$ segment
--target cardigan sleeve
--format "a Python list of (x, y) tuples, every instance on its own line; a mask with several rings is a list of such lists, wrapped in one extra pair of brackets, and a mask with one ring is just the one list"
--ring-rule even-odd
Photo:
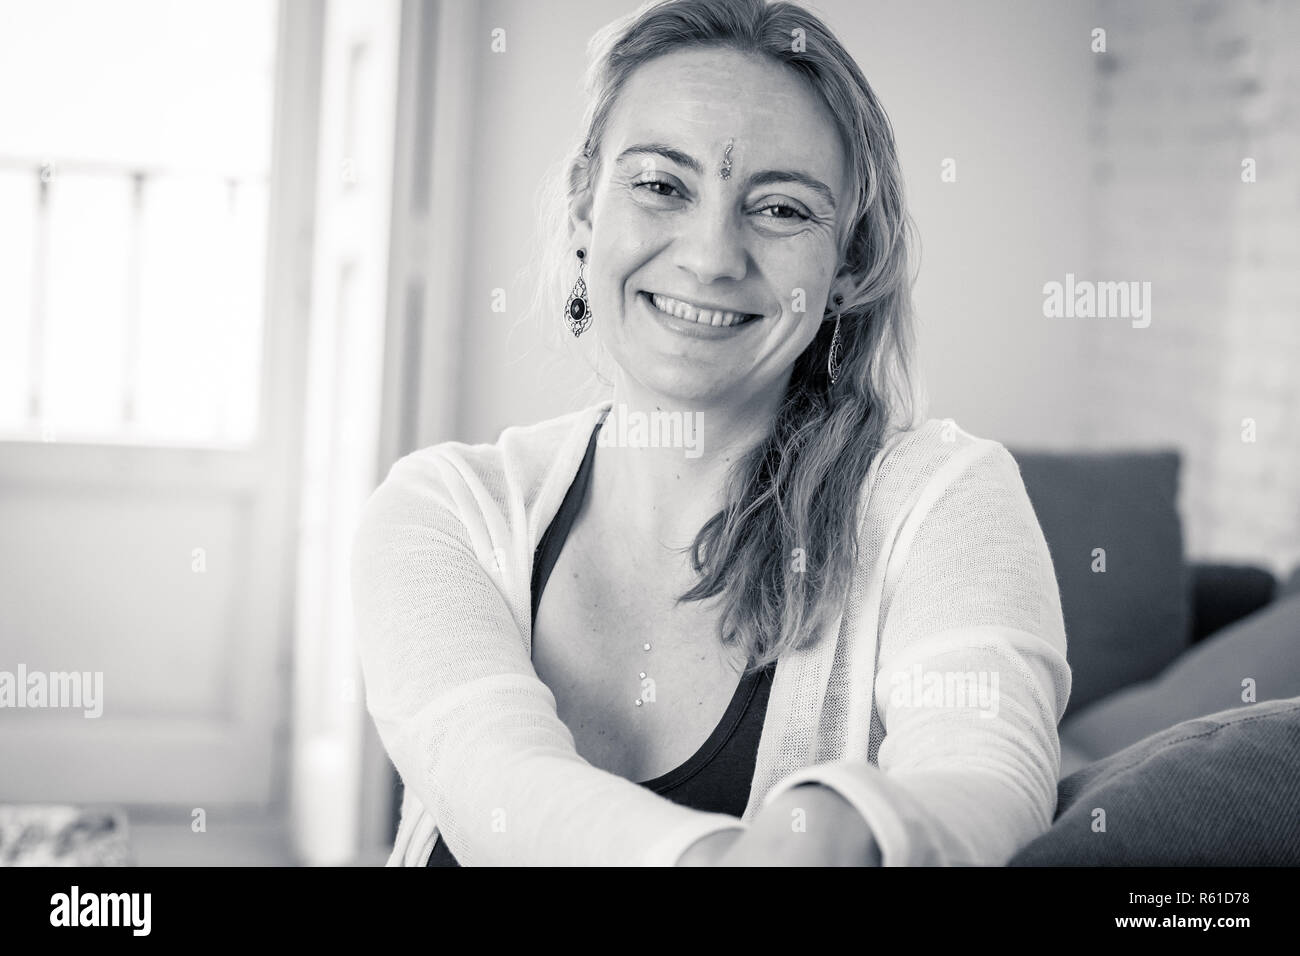
[(443, 838), (462, 865), (672, 865), (692, 842), (718, 830), (744, 827), (737, 818), (684, 808), (626, 779), (594, 767), (576, 752), (572, 735), (558, 717), (553, 694), (535, 673), (520, 626), (496, 580), (479, 559), (491, 523), (469, 514), (488, 495), (444, 459), (437, 445), (400, 459), (367, 502), (352, 543), (351, 578), (357, 642), (365, 680), (367, 706), (386, 749), (404, 781), (436, 821)]
[(831, 787), (856, 808), (873, 831), (885, 865), (1001, 865), (1053, 822), (1060, 755), (1057, 729), (1071, 685), (1064, 626), (1052, 560), (1013, 457), (999, 443), (989, 441), (990, 451), (976, 457), (939, 497), (921, 521), (883, 603), (878, 666), (874, 682), (876, 707), (885, 731), (876, 766), (861, 757), (807, 767), (781, 780), (767, 795), (766, 802), (803, 782)]

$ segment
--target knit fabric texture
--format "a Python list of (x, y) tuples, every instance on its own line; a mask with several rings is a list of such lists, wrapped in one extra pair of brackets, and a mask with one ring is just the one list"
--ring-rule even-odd
[(894, 433), (873, 463), (859, 498), (858, 561), (839, 615), (810, 646), (782, 655), (776, 669), (747, 806), (741, 819), (686, 808), (580, 758), (549, 689), (532, 669), (530, 588), (533, 554), (579, 467), (592, 430), (611, 405), (609, 401), (528, 427), (509, 428), (492, 444), (441, 443), (397, 460), (366, 504), (352, 547), (352, 598), (368, 710), (406, 788), (391, 865), (424, 866), (439, 833), (462, 865), (673, 865), (693, 841), (719, 830), (745, 827), (768, 802), (803, 782), (831, 787), (862, 814), (880, 846), (884, 865), (1000, 865), (1051, 825), (1056, 804), (1060, 754), (1057, 727), (1071, 690), (1064, 626), (1052, 560), (1016, 464), (1004, 446), (935, 419)]

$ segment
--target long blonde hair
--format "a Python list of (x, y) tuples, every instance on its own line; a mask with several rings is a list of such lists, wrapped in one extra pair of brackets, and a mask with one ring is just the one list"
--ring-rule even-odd
[(917, 400), (913, 383), (912, 250), (916, 231), (906, 207), (891, 123), (855, 61), (820, 19), (795, 3), (758, 0), (658, 0), (596, 33), (589, 46), (588, 101), (582, 132), (551, 184), (544, 230), (549, 237), (534, 308), (559, 334), (563, 299), (574, 268), (567, 252), (567, 211), (572, 200), (595, 178), (603, 132), (619, 93), (637, 67), (661, 55), (691, 47), (725, 47), (779, 61), (806, 79), (826, 104), (848, 151), (853, 195), (839, 240), (840, 266), (847, 266), (852, 280), (840, 307), (842, 354), (838, 381), (831, 385), (826, 366), (835, 322), (827, 321), (795, 364), (788, 388), (766, 438), (733, 466), (727, 482), (724, 508), (702, 527), (691, 547), (691, 560), (701, 579), (677, 600), (702, 600), (723, 594), (720, 640), (744, 648), (752, 669), (767, 665), (785, 651), (806, 646), (837, 613), (857, 561), (857, 519), (864, 482), (875, 455), (893, 431), (914, 425)]

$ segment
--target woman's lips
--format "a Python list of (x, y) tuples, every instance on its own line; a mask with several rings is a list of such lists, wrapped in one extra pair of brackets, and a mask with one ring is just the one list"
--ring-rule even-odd
[(666, 315), (680, 320), (717, 328), (728, 328), (740, 325), (760, 317), (759, 315), (704, 306), (679, 298), (659, 293), (643, 293), (652, 308)]
[(739, 337), (747, 335), (751, 329), (761, 329), (760, 315), (732, 325), (714, 325), (683, 318), (679, 318), (658, 308), (653, 301), (650, 293), (642, 292), (636, 294), (636, 299), (643, 304), (648, 318), (656, 325), (674, 336), (681, 336), (703, 342), (730, 342)]

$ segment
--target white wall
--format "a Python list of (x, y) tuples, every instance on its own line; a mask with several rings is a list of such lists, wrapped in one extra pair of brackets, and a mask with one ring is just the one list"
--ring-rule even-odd
[[(1085, 274), (1089, 103), (1093, 69), (1088, 48), (1089, 4), (833, 1), (815, 7), (853, 52), (892, 118), (922, 246), (917, 296), (922, 367), (935, 417), (952, 417), (971, 431), (1011, 443), (1070, 444), (1082, 431), (1077, 327), (1042, 318), (1042, 285), (1068, 271)], [(479, 4), (479, 30), (466, 40), (479, 50), (473, 178), (467, 182), (473, 213), (462, 232), (467, 246), (465, 335), (457, 435), (461, 440), (493, 440), (506, 425), (532, 422), (575, 407), (570, 386), (588, 377), (586, 367), (575, 355), (553, 367), (533, 328), (515, 327), (530, 293), (518, 271), (528, 260), (538, 179), (560, 157), (582, 114), (580, 79), (592, 31), (635, 5), (607, 0), (496, 0)], [(948, 156), (957, 159), (957, 183), (940, 182), (940, 162)], [(508, 310), (500, 314), (489, 309), (493, 288), (506, 289)], [(506, 52), (490, 53), (491, 30), (505, 29)]]
[[(1087, 321), (1086, 363), (1092, 420), (1086, 438), (1095, 445), (1176, 445), (1183, 452), (1182, 502), (1188, 552), (1194, 556), (1270, 564), (1275, 573), (1286, 574), (1300, 561), (1300, 448), (1295, 425), (1300, 409), (1300, 386), (1295, 371), (1300, 359), (1300, 284), (1297, 280), (1300, 245), (1300, 76), (1295, 53), (1300, 33), (1300, 6), (1255, 0), (1208, 0), (1194, 9), (1170, 0), (1133, 4), (1109, 0), (1100, 7), (1108, 32), (1107, 68), (1098, 76), (1097, 279), (1150, 282), (1150, 325), (1143, 328), (1102, 320)], [(1242, 161), (1254, 161), (1248, 176)]]

